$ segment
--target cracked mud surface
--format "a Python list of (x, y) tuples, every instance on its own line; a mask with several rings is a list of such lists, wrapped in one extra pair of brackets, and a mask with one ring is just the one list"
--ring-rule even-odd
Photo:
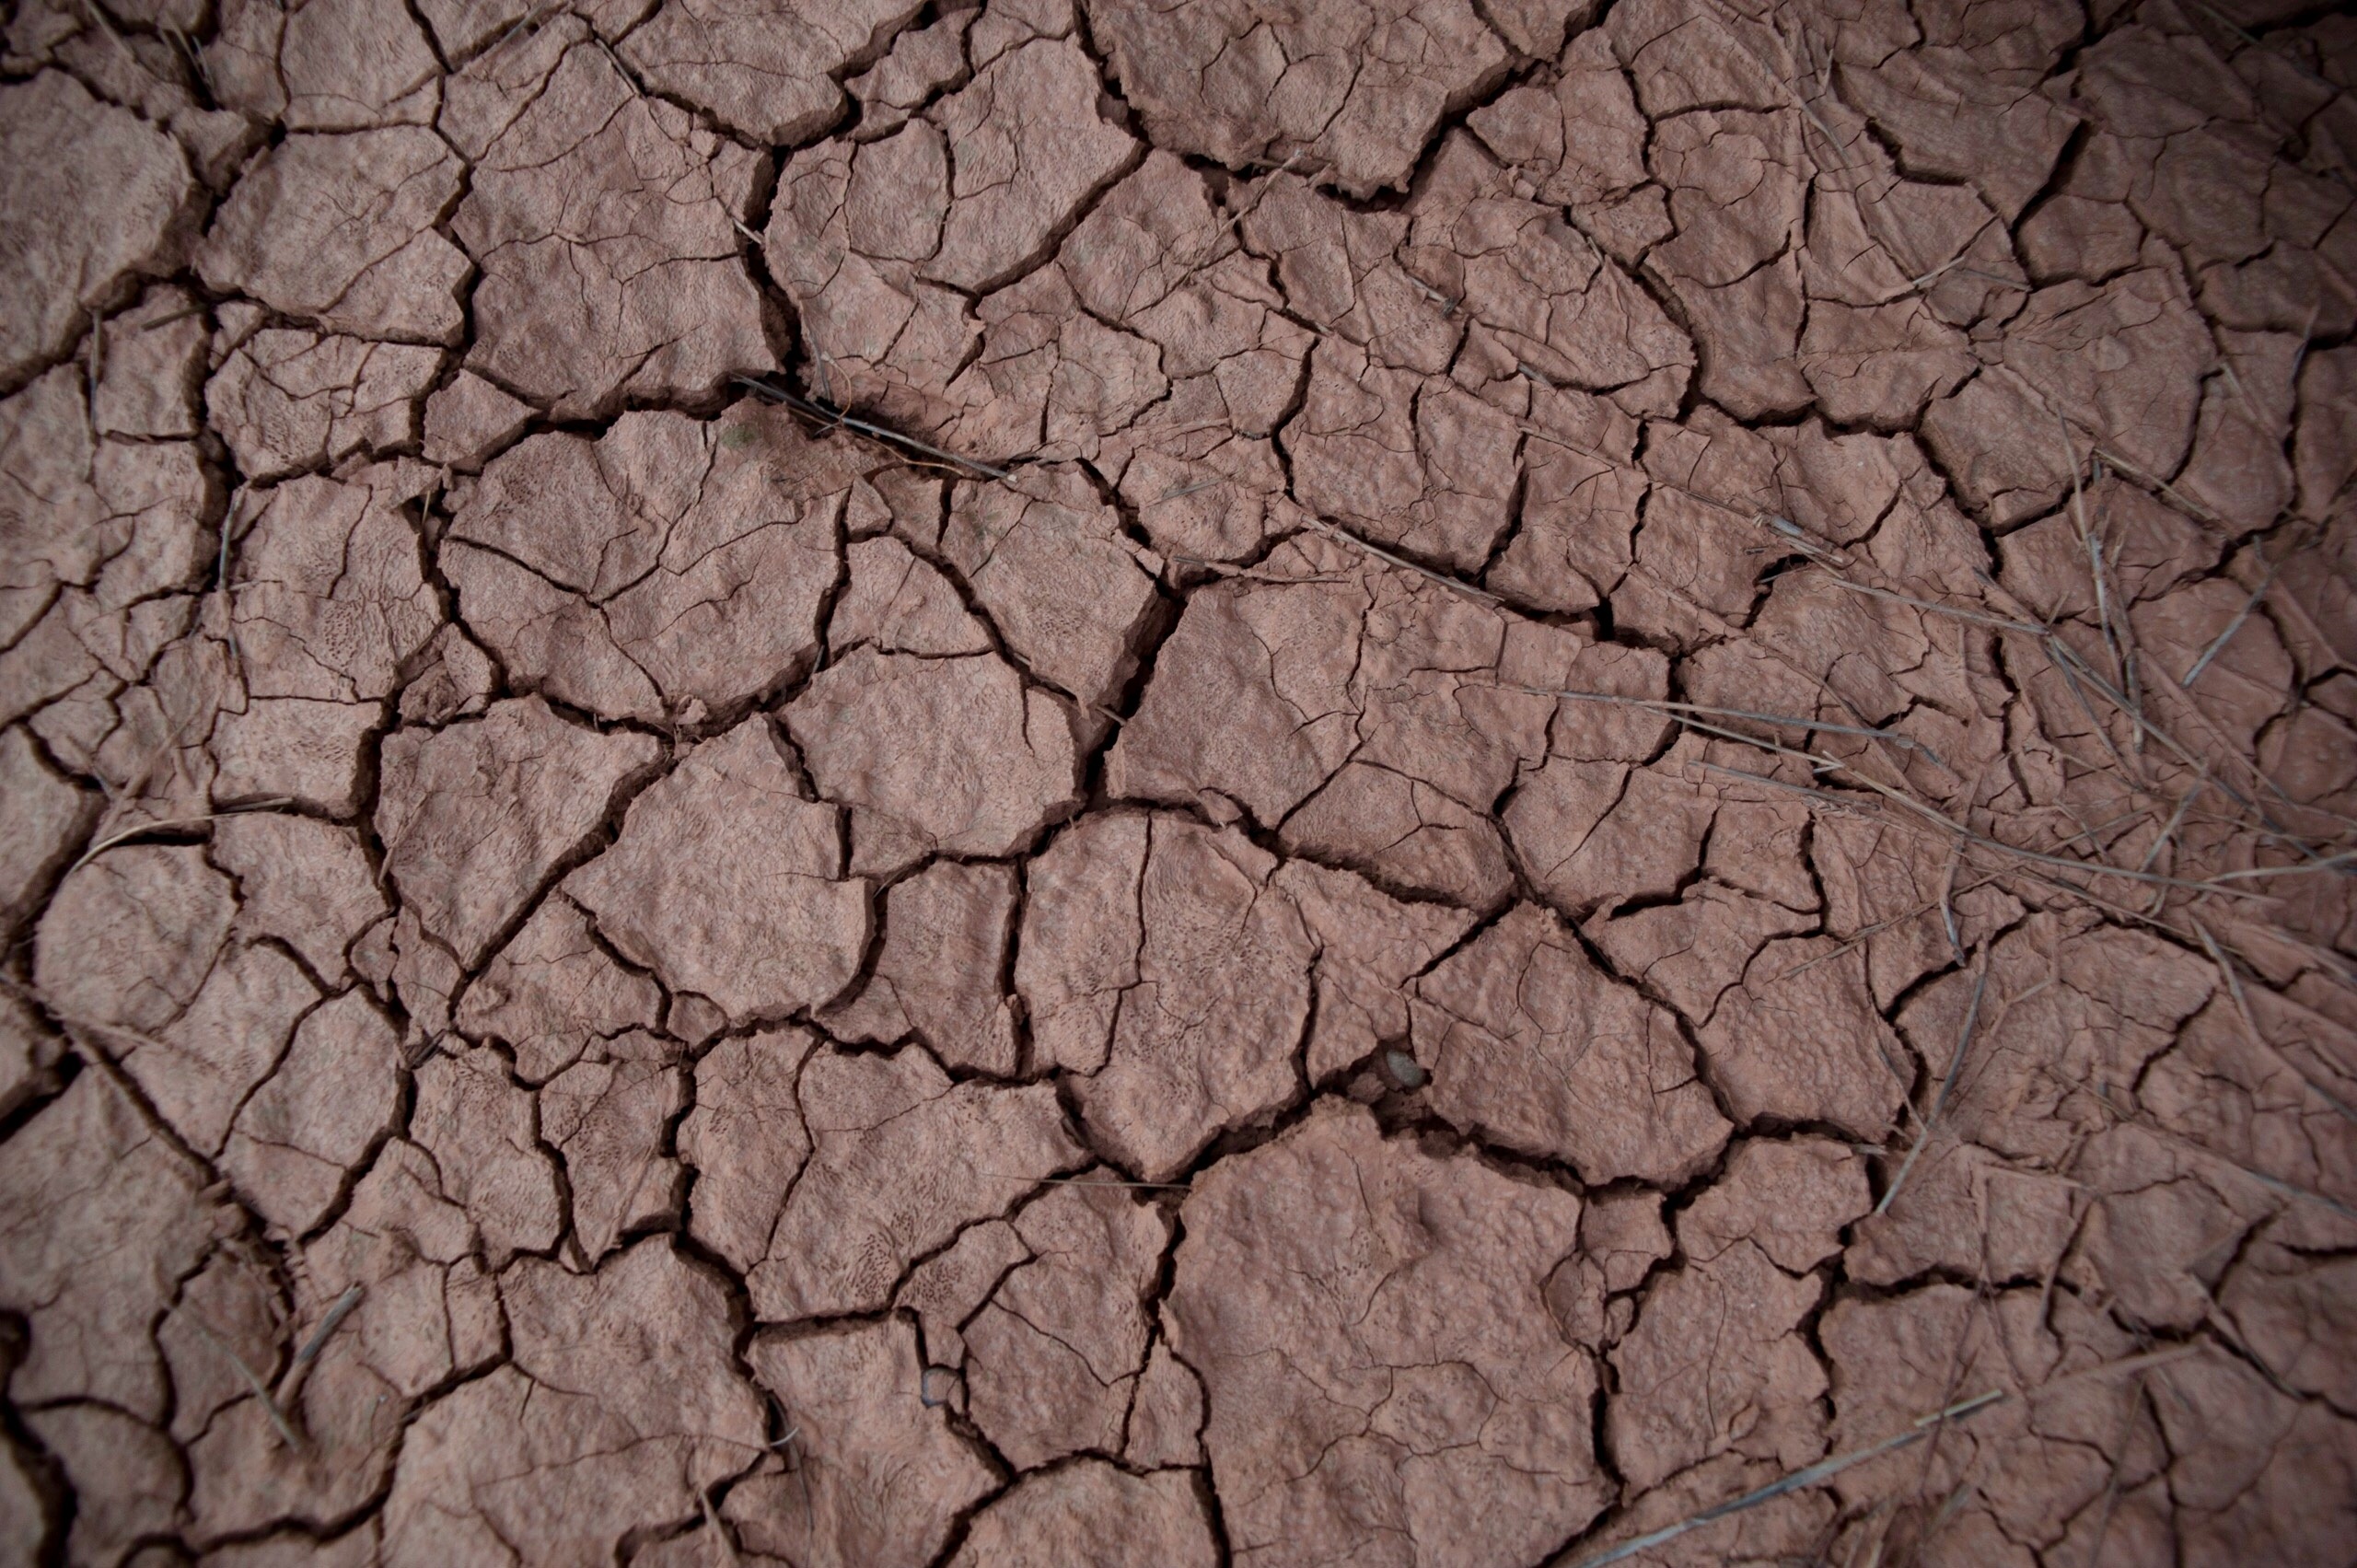
[(1585, 1563), (2321, 1564), (2357, 1556), (2357, 24), (2288, 0), (13, 0), (0, 83), (0, 1561), (61, 1564), (1538, 1568)]

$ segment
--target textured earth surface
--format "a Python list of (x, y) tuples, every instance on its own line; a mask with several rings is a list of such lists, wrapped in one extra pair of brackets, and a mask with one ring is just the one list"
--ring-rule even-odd
[(9, 0), (0, 77), (0, 1562), (52, 1564), (1536, 1568), (1589, 1562), (2242, 1567), (2357, 1562), (2357, 22), (2295, 0)]

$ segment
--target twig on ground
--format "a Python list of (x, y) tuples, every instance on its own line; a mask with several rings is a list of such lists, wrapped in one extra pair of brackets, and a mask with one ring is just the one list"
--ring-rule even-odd
[(528, 12), (508, 28), (483, 53), (487, 55), (499, 50), (520, 33), (564, 9), (563, 0), (559, 3), (541, 6)]
[[(2049, 657), (2084, 706), (2084, 695), (2074, 689), (2082, 680), (2120, 711), (2140, 732), (2154, 739), (2189, 768), (2207, 772), (2208, 763), (2145, 717), (2125, 694), (2116, 690), (2062, 641), (2054, 627), (1994, 618), (1875, 588), (1832, 575), (1830, 579), (1856, 591), (1909, 603), (1931, 611), (1990, 624), (2000, 629), (2038, 638)], [(2222, 750), (2254, 779), (2288, 806), (2313, 811), (2318, 809), (2292, 800), (2253, 761), (2222, 741)], [(2256, 802), (2223, 781), (2212, 778), (2212, 784), (2240, 807), (2258, 817), (2263, 827), (2281, 831)], [(2118, 759), (2118, 750), (2090, 708), (2089, 716), (2107, 749)], [(2196, 721), (2211, 728), (2216, 740), (2215, 728), (2197, 706), (2187, 710)], [(2286, 840), (2299, 846), (2302, 842), (2286, 833)], [(2315, 859), (2317, 852), (2301, 845)]]
[(1952, 1058), (1929, 1112), (1924, 1116), (1916, 1137), (1892, 1181), (1872, 1213), (1878, 1215), (1887, 1212), (1904, 1186), (1917, 1160), (1933, 1137), (1968, 1053), (1989, 976), (1989, 965), (1985, 947), (1981, 953), (1979, 971)]
[(1174, 440), (1180, 436), (1197, 434), (1211, 429), (1227, 430), (1231, 427), (1225, 421), (1212, 420), (1199, 420), (1183, 424), (1164, 426), (1140, 424), (1132, 427), (1131, 434), (1140, 442)]
[[(2120, 626), (2120, 661), (2124, 691), (2131, 713), (2141, 717), (2143, 712), (2143, 691), (2142, 664), (2132, 621), (2123, 620)], [(2145, 726), (2139, 725), (2131, 738), (2133, 748), (2141, 760), (2142, 754)], [(2103, 569), (2099, 546), (2096, 557), (2097, 570)]]
[[(1985, 1268), (1974, 1292), (1973, 1311), (1951, 1347), (1951, 1361), (1939, 1395), (1944, 1407), (1956, 1401), (1972, 1367), (1971, 1353), (1976, 1330), (1986, 1326), (1993, 1330), (1993, 1317), (1990, 1310), (1991, 1293)], [(1921, 1453), (1916, 1478), (1910, 1490), (1913, 1499), (1920, 1500), (1928, 1485), (1950, 1424), (1944, 1418), (1932, 1424), (1927, 1442)], [(2014, 1386), (2024, 1386), (2017, 1365), (2014, 1369)], [(1995, 1335), (2002, 1345), (2002, 1333)]]
[[(172, 1049), (150, 1035), (127, 1028), (63, 1010), (51, 1004), (38, 988), (0, 973), (0, 989), (43, 1008), (70, 1034), (79, 1031), (111, 1037), (133, 1045), (168, 1053)], [(95, 1056), (110, 1063), (114, 1061), (109, 1052), (82, 1043)]]
[[(2061, 639), (2056, 627), (1959, 609), (1852, 581), (1837, 573), (1828, 573), (1829, 580), (1854, 592), (1902, 603), (1931, 612), (2036, 638), (2083, 707), (2104, 747), (2126, 768), (2126, 762), (2089, 704), (2081, 685), (2093, 690), (2124, 714), (2141, 736), (2151, 738), (2188, 767), (2207, 774), (2210, 764), (2148, 719), (2136, 703), (2100, 676)], [(2292, 800), (2252, 760), (2222, 742), (2223, 752), (2268, 791), (2288, 806), (2312, 811), (2318, 809)], [(2237, 805), (2255, 815), (2269, 830), (2281, 830), (2254, 800), (2225, 782), (2212, 777), (2210, 783)], [(2286, 838), (2315, 859), (2318, 854), (2290, 834)], [(2197, 723), (2210, 723), (2196, 706), (2188, 710)]]
[(1444, 294), (1412, 274), (1403, 273), (1409, 283), (1422, 294), (1430, 302), (1441, 308), (1444, 317), (1452, 317), (1464, 302)]
[(1704, 761), (1698, 761), (1692, 764), (1705, 771), (1753, 784), (1809, 797), (1837, 810), (1857, 815), (1883, 816), (1875, 802), (1815, 786), (1802, 784)]
[(2303, 1397), (2270, 1362), (2254, 1348), (2236, 1324), (2229, 1318), (2212, 1292), (2199, 1277), (2189, 1272), (2186, 1281), (2203, 1301), (2203, 1322), (2245, 1362), (2255, 1368), (2285, 1400), (2297, 1404)]
[(2224, 13), (2200, 0), (2195, 0), (2195, 8), (2206, 14), (2213, 20), (2241, 40), (2245, 44), (2255, 47), (2259, 46), (2262, 41), (2256, 35), (2244, 29)]
[[(2124, 776), (2132, 775), (2127, 761), (2112, 738), (2108, 727), (2096, 712), (2080, 679), (2080, 673), (2084, 671), (2089, 680), (2096, 680), (2095, 673), (2057, 636), (2048, 636), (2040, 645), (2085, 718), (2089, 728)], [(2124, 699), (2119, 705), (2126, 712)]]
[[(1962, 266), (1967, 250), (1959, 250), (1945, 261), (1910, 280), (1898, 289), (1890, 294), (1882, 303), (1887, 304), (1922, 291), (1949, 272)], [(1976, 242), (1980, 235), (1977, 231), (1973, 238)], [(1981, 232), (1985, 232), (1986, 224)]]
[[(2049, 634), (2045, 639), (2048, 655), (2060, 666), (2067, 665), (2108, 702), (2189, 768), (2206, 772), (2209, 764), (2165, 731), (2152, 724), (2057, 635)], [(2209, 731), (2220, 750), (2276, 798), (2293, 808), (2316, 812), (2321, 809), (2293, 800), (2249, 758), (2222, 738), (2214, 724), (2188, 695), (2178, 697), (2188, 717)], [(2212, 782), (2235, 803), (2258, 818), (2271, 830), (2277, 826), (2256, 801), (2219, 779)], [(2338, 820), (2350, 821), (2327, 811)], [(2288, 842), (2300, 842), (2286, 835)]]
[(297, 1395), (308, 1375), (308, 1370), (317, 1360), (331, 1336), (360, 1301), (365, 1287), (355, 1283), (342, 1294), (292, 1360), (279, 1382), (279, 1399), (291, 1401)]
[(1970, 267), (1961, 267), (1956, 269), (1958, 275), (1971, 277), (2009, 290), (2026, 293), (2032, 292), (2032, 285), (2024, 278), (2007, 276)]
[(366, 1290), (361, 1283), (355, 1283), (348, 1287), (338, 1298), (309, 1338), (297, 1352), (290, 1366), (290, 1372), (307, 1366), (318, 1357), (330, 1337), (360, 1301)]
[(202, 52), (185, 31), (173, 24), (161, 24), (161, 31), (173, 45), (190, 70), (192, 76), (203, 89), (207, 95), (217, 99), (217, 93), (202, 56)]

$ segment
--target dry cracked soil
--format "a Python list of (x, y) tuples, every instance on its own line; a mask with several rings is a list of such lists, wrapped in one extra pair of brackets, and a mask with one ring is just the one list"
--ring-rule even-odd
[(2297, 0), (9, 0), (0, 86), (0, 1561), (96, 1568), (634, 1564), (634, 1568), (1569, 1568), (1572, 1563), (2247, 1567), (2357, 1560), (2357, 19)]

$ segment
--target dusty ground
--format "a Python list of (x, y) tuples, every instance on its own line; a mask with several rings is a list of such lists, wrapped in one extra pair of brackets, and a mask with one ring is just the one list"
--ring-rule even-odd
[(1647, 1562), (2313, 1565), (2357, 1559), (2357, 24), (2293, 0), (17, 0), (0, 99), (0, 1559), (82, 1564), (1329, 1564), (1519, 1568), (1586, 1561), (1728, 1504)]

